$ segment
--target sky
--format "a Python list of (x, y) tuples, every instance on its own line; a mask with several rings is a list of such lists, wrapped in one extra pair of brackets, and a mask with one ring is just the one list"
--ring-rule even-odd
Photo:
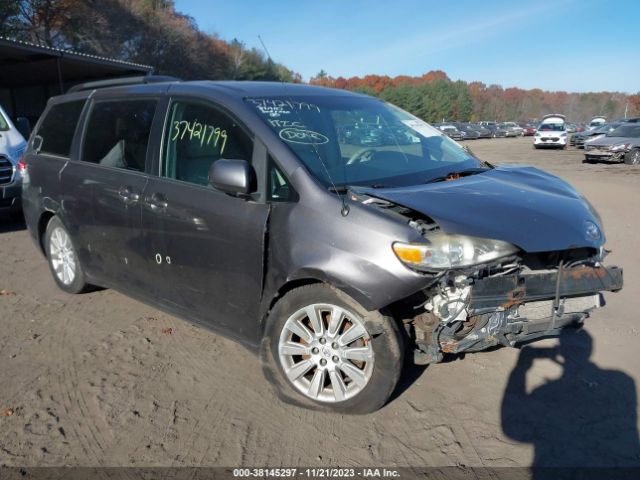
[(366, 74), (418, 76), (432, 70), (442, 70), (453, 80), (480, 81), (505, 87), (536, 88), (574, 92), (613, 91), (636, 93), (640, 90), (640, 1), (636, 0), (443, 0), (397, 0), (393, 1), (359, 0), (235, 0), (231, 1), (175, 0), (176, 9), (193, 17), (202, 31), (218, 34), (224, 40), (239, 39), (248, 47), (262, 48), (258, 35), (262, 38), (272, 58), (308, 79), (323, 70), (333, 77), (362, 76)]

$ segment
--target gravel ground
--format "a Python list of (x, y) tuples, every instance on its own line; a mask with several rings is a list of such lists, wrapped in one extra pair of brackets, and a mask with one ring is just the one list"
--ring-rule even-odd
[(588, 319), (585, 329), (556, 340), (546, 340), (524, 350), (501, 348), (426, 368), (408, 368), (394, 399), (384, 409), (367, 416), (344, 416), (311, 412), (281, 403), (264, 380), (256, 357), (228, 340), (109, 290), (72, 297), (56, 289), (45, 262), (23, 227), (2, 216), (0, 223), (0, 465), (147, 466), (426, 466), (639, 465), (636, 384), (639, 378), (637, 313), (640, 309), (640, 250), (640, 168), (623, 165), (582, 164), (582, 150), (536, 151), (530, 138), (468, 141), (476, 155), (493, 163), (530, 164), (549, 171), (571, 182), (596, 206), (604, 220), (611, 254), (608, 261), (625, 267), (625, 288), (621, 293), (605, 295), (608, 305)]

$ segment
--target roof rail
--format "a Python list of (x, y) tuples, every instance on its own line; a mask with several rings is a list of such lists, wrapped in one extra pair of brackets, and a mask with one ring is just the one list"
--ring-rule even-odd
[(172, 76), (152, 75), (146, 75), (144, 76), (139, 76), (125, 77), (89, 82), (76, 85), (70, 88), (66, 93), (70, 93), (101, 88), (152, 83), (179, 81), (181, 79)]

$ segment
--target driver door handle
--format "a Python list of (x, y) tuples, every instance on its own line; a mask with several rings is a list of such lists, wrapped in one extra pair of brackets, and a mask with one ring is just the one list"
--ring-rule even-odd
[(140, 198), (140, 194), (134, 191), (128, 186), (121, 186), (118, 192), (118, 195), (123, 202), (128, 205), (137, 203)]

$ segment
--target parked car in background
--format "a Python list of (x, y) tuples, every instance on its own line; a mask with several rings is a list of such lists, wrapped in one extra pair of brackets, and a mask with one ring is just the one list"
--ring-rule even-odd
[(455, 125), (458, 130), (462, 132), (464, 140), (475, 140), (480, 138), (480, 134), (473, 128), (469, 124), (465, 123), (456, 123)]
[(19, 163), (27, 144), (26, 140), (0, 105), (0, 209), (7, 210), (13, 215), (19, 215), (21, 208), (21, 201), (22, 170)]
[(602, 116), (596, 116), (591, 119), (588, 125), (588, 129), (594, 129), (599, 127), (605, 124), (607, 120), (606, 121), (606, 117)]
[(521, 124), (519, 125), (522, 129), (522, 135), (525, 136), (531, 136), (535, 135), (536, 131), (536, 126), (532, 124), (527, 123)]
[(619, 126), (623, 124), (619, 122), (614, 122), (612, 123), (608, 123), (601, 126), (592, 130), (585, 130), (585, 131), (573, 134), (570, 139), (570, 144), (574, 145), (575, 147), (580, 149), (584, 148), (585, 142), (592, 139), (599, 138), (614, 130)]
[(499, 123), (499, 128), (501, 128), (505, 133), (505, 137), (515, 138), (516, 137), (521, 136), (522, 130), (519, 126), (518, 129), (515, 128), (510, 124), (514, 122), (504, 122), (500, 124)]
[(551, 114), (545, 116), (538, 127), (535, 135), (534, 136), (534, 148), (566, 148), (567, 144), (568, 136), (565, 125), (565, 116), (558, 114)]
[(523, 134), (523, 128), (516, 123), (514, 122), (505, 122), (501, 125), (509, 131), (509, 133), (507, 136), (511, 137), (512, 136), (522, 136)]
[(457, 141), (460, 141), (464, 139), (464, 134), (453, 125), (447, 124), (439, 125), (437, 128), (447, 135), (450, 138)]
[(491, 134), (492, 138), (505, 138), (507, 135), (508, 130), (504, 128), (498, 124), (494, 122), (493, 123), (489, 123), (482, 125), (484, 126), (491, 131)]
[(632, 165), (636, 165), (640, 164), (640, 124), (636, 123), (629, 123), (620, 125), (612, 131), (598, 137), (585, 142), (585, 161), (598, 161), (623, 162)]
[(491, 130), (479, 124), (472, 124), (474, 123), (470, 124), (471, 128), (472, 128), (479, 133), (479, 138), (491, 138), (492, 134)]

